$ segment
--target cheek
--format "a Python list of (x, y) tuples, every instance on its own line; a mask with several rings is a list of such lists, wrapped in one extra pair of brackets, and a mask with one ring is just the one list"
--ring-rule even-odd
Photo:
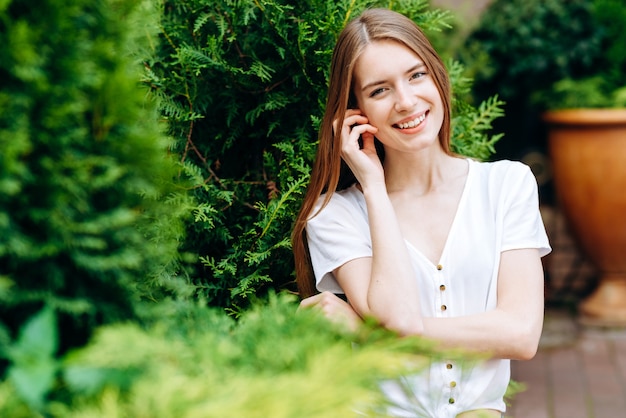
[(370, 122), (377, 121), (382, 121), (386, 120), (388, 112), (388, 107), (385, 106), (383, 102), (379, 101), (373, 103), (369, 103), (360, 108), (363, 113), (367, 116)]
[(439, 91), (434, 83), (432, 83), (429, 90), (429, 94), (432, 98), (432, 101), (438, 105), (438, 106), (442, 106), (442, 100)]

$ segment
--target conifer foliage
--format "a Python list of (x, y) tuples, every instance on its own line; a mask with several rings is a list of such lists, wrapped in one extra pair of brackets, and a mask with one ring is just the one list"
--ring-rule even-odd
[[(367, 7), (390, 7), (409, 16), (432, 35), (445, 27), (450, 13), (431, 9), (425, 0), (376, 1), (368, 0), (241, 0), (164, 0), (163, 5), (161, 47), (149, 62), (145, 81), (159, 100), (186, 174), (192, 181), (194, 194), (200, 203), (195, 209), (195, 220), (190, 224), (186, 247), (201, 255), (195, 281), (204, 297), (213, 305), (239, 311), (249, 305), (252, 296), (261, 296), (268, 288), (293, 289), (293, 265), (289, 240), (289, 233), (307, 182), (317, 140), (317, 129), (327, 94), (327, 81), (331, 54), (337, 35), (346, 23)], [(493, 152), (493, 145), (499, 137), (487, 135), (493, 119), (501, 115), (501, 102), (494, 97), (477, 108), (458, 100), (454, 124), (455, 151), (485, 159)], [(454, 63), (453, 81), (465, 94), (469, 88), (469, 80), (462, 78), (462, 67)]]
[[(374, 1), (368, 0), (0, 0), (0, 415), (15, 417), (143, 416), (158, 417), (325, 417), (382, 406), (379, 379), (397, 376), (423, 366), (421, 353), (434, 355), (430, 344), (415, 338), (399, 338), (369, 322), (355, 334), (334, 326), (313, 310), (296, 313), (297, 298), (280, 292), (293, 280), (289, 232), (307, 182), (316, 143), (316, 129), (325, 99), (330, 54), (338, 32), (350, 18), (369, 6), (395, 7), (431, 31), (443, 27), (447, 13), (429, 10), (427, 0)], [(495, 97), (477, 107), (455, 100), (454, 148), (461, 153), (486, 159), (499, 136), (488, 136), (492, 120), (501, 114), (501, 103)], [(466, 94), (470, 86), (458, 64), (450, 64), (456, 91)], [(195, 288), (185, 280), (187, 253), (195, 253)], [(223, 308), (240, 315), (236, 322)], [(253, 297), (268, 296), (254, 304)]]
[(156, 109), (146, 99), (146, 92), (139, 84), (141, 65), (133, 56), (147, 45), (146, 33), (156, 26), (149, 2), (130, 2), (119, 0), (12, 0), (0, 2), (0, 311), (2, 343), (16, 335), (19, 326), (45, 305), (59, 315), (61, 349), (84, 344), (95, 325), (135, 317), (135, 303), (143, 295), (164, 294), (169, 283), (174, 284), (173, 268), (176, 264), (178, 239), (182, 230), (175, 218), (176, 210), (161, 201), (166, 195), (171, 196), (175, 165), (168, 159), (166, 137), (159, 126)]

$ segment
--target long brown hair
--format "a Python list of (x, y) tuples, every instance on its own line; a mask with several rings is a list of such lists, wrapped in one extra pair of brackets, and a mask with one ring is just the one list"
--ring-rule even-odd
[[(296, 279), (300, 296), (304, 298), (317, 293), (307, 244), (305, 227), (319, 197), (326, 192), (323, 207), (327, 204), (332, 193), (355, 183), (355, 177), (340, 156), (340, 131), (334, 132), (333, 121), (337, 120), (337, 126), (342, 126), (346, 110), (355, 105), (354, 96), (352, 92), (354, 65), (368, 44), (382, 40), (394, 40), (406, 46), (417, 54), (424, 62), (440, 94), (444, 109), (444, 119), (439, 135), (440, 144), (445, 152), (450, 153), (450, 130), (451, 98), (449, 77), (444, 64), (422, 31), (413, 21), (401, 14), (387, 9), (369, 9), (348, 23), (339, 36), (332, 55), (330, 78), (325, 110), (319, 133), (319, 143), (316, 158), (312, 169), (310, 182), (292, 232), (292, 244), (295, 261)], [(379, 154), (382, 160), (384, 154), (382, 145), (378, 142)]]

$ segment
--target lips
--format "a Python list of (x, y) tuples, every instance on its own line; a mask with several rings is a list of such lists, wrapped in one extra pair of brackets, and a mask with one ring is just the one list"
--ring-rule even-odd
[(406, 129), (413, 128), (419, 125), (424, 121), (426, 117), (426, 113), (423, 113), (423, 114), (408, 121), (396, 124), (394, 126), (400, 129)]

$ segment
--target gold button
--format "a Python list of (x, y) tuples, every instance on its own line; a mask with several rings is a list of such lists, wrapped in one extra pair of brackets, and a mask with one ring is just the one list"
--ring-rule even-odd
[(446, 289), (445, 285), (441, 284), (443, 285), (440, 285), (440, 291), (445, 291)]
[(452, 388), (455, 388), (457, 384), (455, 381), (451, 381), (450, 383), (450, 387)]
[(443, 266), (440, 264), (437, 265), (437, 270), (442, 270)]
[(445, 311), (447, 310), (447, 306), (445, 305), (441, 305), (441, 311)]
[(454, 398), (450, 398), (449, 400), (449, 404), (453, 404), (455, 403), (455, 399)]
[(453, 365), (449, 363), (446, 365), (447, 370), (448, 369), (452, 369), (453, 367)]

